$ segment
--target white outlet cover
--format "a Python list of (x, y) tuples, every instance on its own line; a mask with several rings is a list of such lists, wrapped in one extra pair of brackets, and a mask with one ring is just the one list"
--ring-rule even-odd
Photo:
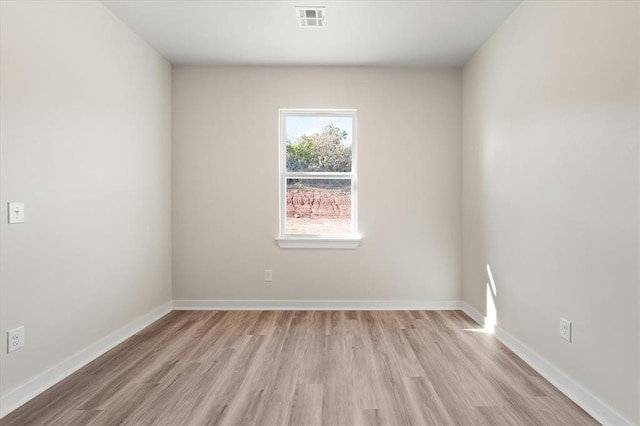
[(571, 342), (572, 326), (571, 322), (568, 320), (560, 317), (559, 332), (560, 337), (569, 342)]
[(25, 342), (24, 331), (24, 326), (20, 327), (7, 332), (7, 352), (10, 353), (24, 347)]
[(8, 224), (19, 224), (25, 222), (25, 207), (23, 202), (8, 202)]

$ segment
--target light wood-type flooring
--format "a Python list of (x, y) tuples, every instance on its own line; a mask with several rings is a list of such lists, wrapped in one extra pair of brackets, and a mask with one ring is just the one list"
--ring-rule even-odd
[(460, 311), (174, 311), (134, 336), (1, 420), (1, 425), (206, 425), (472, 425), (593, 425), (595, 421), (489, 334), (471, 331), (480, 327)]

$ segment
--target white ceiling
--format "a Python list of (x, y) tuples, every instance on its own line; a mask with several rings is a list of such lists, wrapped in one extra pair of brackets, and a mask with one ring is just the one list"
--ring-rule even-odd
[[(402, 66), (458, 66), (464, 64), (504, 21), (522, 0), (377, 0), (301, 1), (279, 0), (101, 0), (109, 9), (173, 64), (299, 65), (379, 65)], [(326, 28), (299, 28), (296, 18), (295, 6), (326, 6)]]

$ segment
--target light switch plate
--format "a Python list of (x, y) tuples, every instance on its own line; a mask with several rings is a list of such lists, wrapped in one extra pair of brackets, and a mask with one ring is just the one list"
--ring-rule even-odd
[(19, 224), (25, 222), (25, 207), (23, 202), (8, 202), (8, 224)]

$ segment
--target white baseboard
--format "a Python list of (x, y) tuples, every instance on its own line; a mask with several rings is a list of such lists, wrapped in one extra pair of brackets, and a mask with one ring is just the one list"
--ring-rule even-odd
[(480, 325), (484, 327), (485, 326), (487, 321), (486, 317), (470, 305), (467, 303), (463, 301), (462, 304), (462, 311), (465, 313)]
[(124, 326), (58, 364), (32, 378), (26, 383), (0, 397), (0, 419), (8, 414), (89, 363), (168, 313), (172, 311), (172, 303), (168, 302)]
[[(518, 339), (496, 325), (494, 329), (495, 337), (523, 360), (537, 372), (583, 409), (597, 421), (606, 426), (634, 426), (633, 422), (629, 420), (574, 381), (561, 370)], [(480, 325), (485, 326), (487, 318), (466, 302), (462, 302), (462, 310)]]
[(449, 301), (392, 300), (174, 300), (173, 305), (174, 310), (457, 310), (461, 309), (462, 302), (457, 300)]

